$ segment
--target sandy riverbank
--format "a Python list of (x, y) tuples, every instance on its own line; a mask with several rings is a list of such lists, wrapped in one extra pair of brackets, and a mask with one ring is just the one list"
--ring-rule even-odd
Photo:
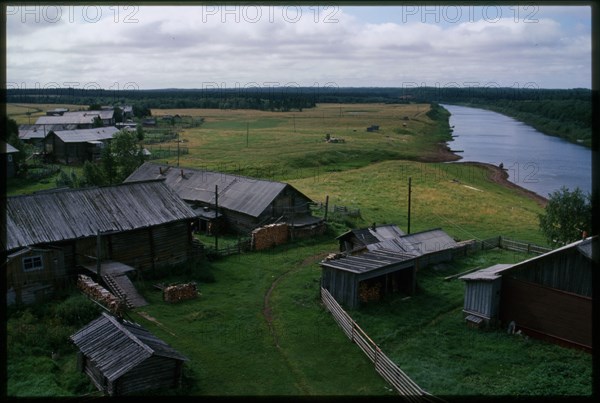
[(462, 157), (452, 152), (446, 143), (440, 143), (439, 147), (436, 154), (427, 156), (419, 160), (422, 162), (452, 162), (468, 166), (476, 166), (487, 170), (487, 176), (489, 180), (505, 187), (516, 190), (520, 194), (537, 202), (540, 206), (545, 207), (548, 200), (544, 197), (530, 190), (524, 188), (508, 180), (509, 175), (507, 171), (500, 168), (492, 164), (479, 162), (458, 162)]

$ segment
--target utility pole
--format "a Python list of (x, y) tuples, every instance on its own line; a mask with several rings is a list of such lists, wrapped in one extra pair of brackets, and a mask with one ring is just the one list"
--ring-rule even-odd
[(413, 178), (409, 177), (408, 186), (408, 212), (407, 229), (407, 233), (410, 234), (411, 216), (411, 183), (412, 179)]
[(324, 221), (327, 221), (328, 211), (329, 200), (329, 196), (327, 194), (325, 202), (325, 206)]
[[(218, 185), (215, 185), (215, 222), (219, 221), (218, 220)], [(216, 225), (214, 229), (215, 233), (215, 251), (217, 254), (218, 250), (218, 231), (216, 227)]]
[(101, 275), (101, 236), (100, 230), (97, 230), (97, 235), (96, 256), (96, 269), (98, 280), (99, 281), (100, 281)]
[(246, 147), (250, 146), (249, 145), (249, 122), (247, 122), (247, 126), (246, 139)]

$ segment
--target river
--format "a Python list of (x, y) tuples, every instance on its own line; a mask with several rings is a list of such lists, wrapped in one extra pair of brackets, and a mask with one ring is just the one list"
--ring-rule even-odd
[(585, 192), (591, 192), (592, 181), (591, 168), (591, 152), (589, 148), (568, 142), (560, 138), (546, 135), (527, 125), (507, 116), (494, 112), (476, 108), (442, 104), (451, 114), (449, 123), (453, 130), (454, 139), (448, 143), (449, 147), (457, 152), (462, 158), (459, 162), (468, 161), (483, 162), (498, 165), (502, 163), (509, 175), (509, 181), (547, 198), (550, 193), (565, 186), (572, 190), (578, 187)]

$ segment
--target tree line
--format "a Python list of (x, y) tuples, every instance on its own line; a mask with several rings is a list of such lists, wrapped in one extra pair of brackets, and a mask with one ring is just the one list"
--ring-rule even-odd
[(555, 89), (492, 87), (426, 87), (406, 86), (401, 88), (385, 87), (350, 88), (330, 86), (326, 87), (271, 87), (187, 89), (127, 90), (82, 89), (68, 88), (30, 89), (7, 89), (7, 103), (61, 103), (90, 105), (94, 104), (109, 105), (132, 104), (135, 116), (149, 116), (151, 108), (164, 109), (201, 108), (208, 109), (252, 109), (284, 112), (314, 107), (319, 103), (441, 103), (458, 104), (485, 108), (505, 114), (532, 126), (545, 134), (557, 136), (591, 147), (592, 131), (592, 92), (588, 89)]

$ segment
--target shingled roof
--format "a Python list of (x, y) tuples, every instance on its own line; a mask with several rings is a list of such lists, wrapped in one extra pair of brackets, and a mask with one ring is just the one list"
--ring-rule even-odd
[(164, 179), (166, 184), (184, 200), (191, 202), (200, 202), (210, 204), (215, 204), (215, 186), (218, 186), (218, 201), (219, 207), (239, 212), (255, 217), (260, 216), (283, 190), (290, 187), (309, 201), (311, 200), (295, 189), (290, 184), (210, 171), (186, 168), (176, 168), (161, 164), (146, 162), (127, 178), (124, 182), (134, 182), (139, 180)]
[(21, 247), (93, 236), (99, 232), (120, 232), (149, 227), (180, 220), (196, 218), (195, 214), (188, 205), (175, 194), (161, 181), (145, 181), (114, 186), (79, 189), (67, 189), (41, 192), (37, 194), (8, 197), (6, 208), (6, 251)]
[(68, 130), (58, 130), (52, 132), (65, 143), (76, 143), (112, 139), (119, 130), (115, 127), (98, 127), (100, 128)]
[(188, 361), (188, 358), (178, 352), (170, 346), (139, 325), (128, 321), (118, 319), (106, 313), (102, 313), (102, 315), (74, 334), (69, 337), (85, 356), (92, 360), (105, 377), (110, 381), (114, 381), (153, 355), (184, 361)]

